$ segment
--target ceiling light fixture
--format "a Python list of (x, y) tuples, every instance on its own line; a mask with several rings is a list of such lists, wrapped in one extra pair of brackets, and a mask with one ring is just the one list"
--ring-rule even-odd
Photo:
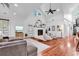
[(14, 4), (15, 7), (18, 7), (18, 4)]
[(55, 10), (58, 11), (60, 11), (60, 9)]

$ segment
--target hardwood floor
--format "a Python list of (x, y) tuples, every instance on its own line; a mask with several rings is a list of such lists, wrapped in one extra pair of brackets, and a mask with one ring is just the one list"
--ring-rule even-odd
[(74, 36), (67, 36), (69, 37), (61, 38), (55, 38), (51, 40), (46, 41), (38, 40), (35, 38), (31, 38), (38, 41), (42, 43), (50, 46), (50, 47), (42, 51), (41, 54), (43, 56), (73, 56), (77, 55), (78, 57), (79, 53), (79, 52), (76, 51), (76, 48), (77, 42)]
[(77, 53), (76, 51), (75, 47), (76, 49), (76, 40), (75, 42), (74, 37), (70, 36), (65, 38), (60, 38), (54, 39), (50, 41), (39, 41), (50, 46), (51, 47), (41, 52), (42, 55), (45, 56), (70, 56), (79, 55), (78, 51)]

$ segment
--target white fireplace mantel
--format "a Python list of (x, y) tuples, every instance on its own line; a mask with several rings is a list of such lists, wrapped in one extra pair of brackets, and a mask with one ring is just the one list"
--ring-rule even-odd
[(33, 36), (38, 36), (38, 30), (43, 30), (43, 36), (45, 33), (45, 28), (34, 28), (34, 32)]

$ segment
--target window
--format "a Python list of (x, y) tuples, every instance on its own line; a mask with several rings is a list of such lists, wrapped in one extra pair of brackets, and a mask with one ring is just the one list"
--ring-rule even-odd
[(19, 32), (23, 32), (23, 26), (16, 26), (16, 31)]
[(8, 36), (9, 32), (9, 20), (5, 19), (0, 19), (0, 35), (7, 36)]

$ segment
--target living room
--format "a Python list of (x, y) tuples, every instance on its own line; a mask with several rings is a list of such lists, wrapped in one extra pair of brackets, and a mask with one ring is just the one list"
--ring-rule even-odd
[[(78, 10), (79, 4), (77, 3), (0, 3), (0, 43), (1, 41), (0, 46), (1, 46), (0, 49), (1, 53), (0, 55), (4, 55), (5, 57), (5, 55), (10, 56), (8, 55), (15, 56), (17, 55), (22, 56), (27, 56), (25, 55), (30, 56), (72, 56), (79, 55), (78, 51), (76, 51), (77, 42), (76, 38), (76, 34), (79, 30), (78, 29), (78, 23), (79, 25), (78, 21), (79, 17), (78, 13), (79, 13), (78, 11), (79, 9)], [(14, 47), (12, 50), (12, 46), (16, 46), (17, 45), (22, 46), (20, 47)], [(27, 48), (27, 52), (25, 54), (26, 49), (24, 48)], [(15, 53), (11, 52), (14, 51), (13, 50), (17, 52)], [(18, 51), (15, 49), (19, 49)], [(11, 48), (6, 48), (9, 47)], [(21, 47), (23, 48), (22, 50)], [(22, 45), (23, 43), (23, 47)], [(5, 52), (6, 50), (6, 54)]]

